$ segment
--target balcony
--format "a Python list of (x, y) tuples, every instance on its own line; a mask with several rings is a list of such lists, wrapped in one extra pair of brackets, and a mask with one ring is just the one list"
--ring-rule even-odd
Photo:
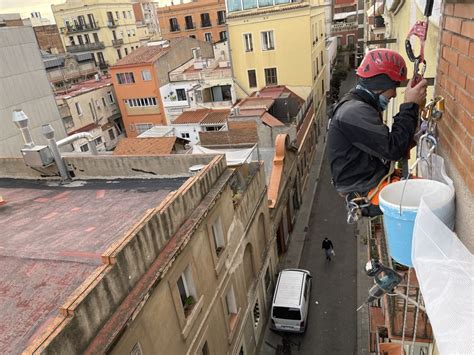
[(103, 61), (105, 62), (100, 62), (98, 63), (98, 67), (103, 70), (106, 69), (108, 69), (109, 65), (108, 61)]
[(201, 24), (201, 28), (205, 28), (213, 26), (212, 25), (210, 21), (206, 21), (208, 22), (202, 22)]
[(61, 33), (64, 34), (78, 33), (81, 32), (95, 31), (100, 29), (97, 22), (94, 22), (90, 24), (82, 24), (75, 26), (71, 26), (61, 27)]
[(190, 23), (192, 24), (187, 25), (189, 24), (186, 24), (185, 30), (193, 30), (197, 28), (195, 27), (194, 23)]
[(357, 26), (358, 26), (356, 22), (352, 22), (348, 23), (344, 22), (340, 22), (338, 23), (333, 23), (331, 26), (331, 32), (333, 33), (338, 32), (349, 31), (353, 31), (357, 30)]
[(110, 28), (116, 28), (118, 24), (116, 20), (108, 20), (107, 23), (107, 27)]
[(119, 46), (123, 45), (124, 41), (123, 43), (123, 39), (113, 39), (112, 42), (113, 47), (121, 47)]
[(66, 46), (66, 51), (71, 53), (84, 52), (96, 50), (100, 50), (105, 48), (105, 46), (103, 42), (94, 42), (96, 43), (91, 43), (76, 45)]

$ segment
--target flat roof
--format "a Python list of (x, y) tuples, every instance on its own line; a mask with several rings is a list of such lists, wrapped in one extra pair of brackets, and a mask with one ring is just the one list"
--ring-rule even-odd
[(112, 81), (110, 77), (106, 77), (102, 76), (99, 80), (92, 79), (90, 80), (84, 81), (74, 85), (69, 89), (67, 93), (64, 93), (56, 95), (55, 96), (56, 99), (67, 99), (73, 97), (104, 87), (108, 86), (112, 87)]
[(68, 297), (77, 288), (102, 265), (101, 254), (136, 224), (150, 208), (157, 207), (170, 192), (179, 188), (188, 178), (158, 178), (154, 179), (126, 179), (74, 181), (71, 185), (59, 186), (57, 182), (32, 180), (0, 179), (0, 195), (8, 202), (0, 208), (0, 296), (0, 353), (18, 353), (26, 347), (31, 339), (52, 321)]

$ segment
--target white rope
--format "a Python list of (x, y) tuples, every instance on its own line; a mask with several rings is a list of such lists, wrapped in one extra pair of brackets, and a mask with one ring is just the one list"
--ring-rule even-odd
[[(405, 299), (404, 316), (403, 320), (402, 337), (402, 349), (404, 349), (405, 331), (406, 326), (406, 322), (408, 307), (408, 301), (409, 300)], [(408, 298), (409, 292), (410, 282), (411, 266), (408, 271), (408, 276), (406, 293), (406, 297)]]

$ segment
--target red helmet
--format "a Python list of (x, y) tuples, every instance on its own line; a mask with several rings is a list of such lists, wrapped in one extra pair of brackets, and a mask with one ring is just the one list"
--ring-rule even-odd
[(369, 51), (365, 56), (357, 70), (357, 75), (362, 78), (370, 78), (382, 74), (386, 74), (392, 81), (400, 82), (407, 79), (407, 67), (404, 59), (400, 54), (393, 50), (380, 48)]

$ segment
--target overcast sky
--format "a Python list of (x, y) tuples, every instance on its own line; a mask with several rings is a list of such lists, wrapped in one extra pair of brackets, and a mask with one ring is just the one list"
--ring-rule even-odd
[(42, 17), (47, 18), (54, 24), (54, 18), (51, 9), (51, 4), (57, 4), (64, 3), (66, 0), (0, 0), (0, 13), (20, 13), (22, 18), (29, 18), (31, 12), (36, 11), (40, 12)]

